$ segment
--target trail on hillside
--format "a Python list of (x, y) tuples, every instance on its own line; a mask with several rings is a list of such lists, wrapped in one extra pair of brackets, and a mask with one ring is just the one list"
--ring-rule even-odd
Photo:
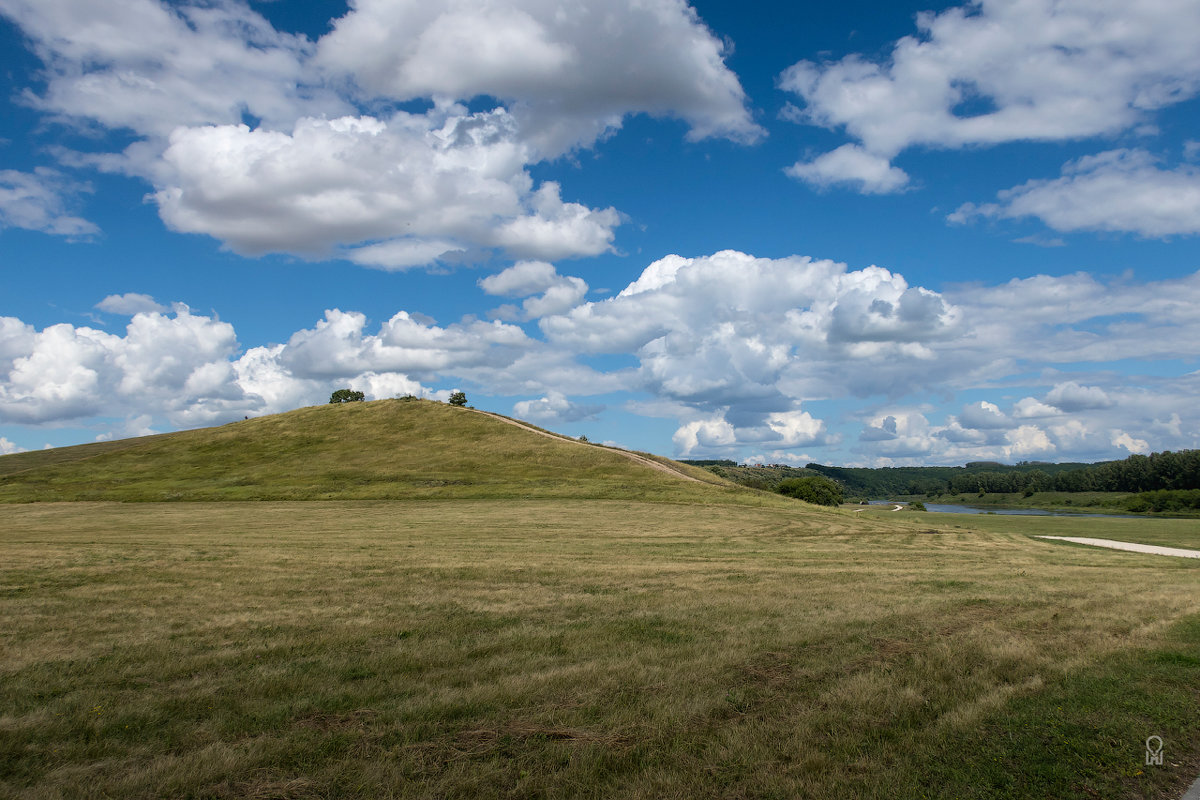
[[(666, 465), (631, 451), (615, 448), (604, 448), (640, 464), (685, 480), (708, 485), (703, 481), (674, 469)], [(568, 437), (548, 432), (498, 414), (478, 409), (467, 409), (482, 414), (539, 435), (580, 446), (594, 446)]]

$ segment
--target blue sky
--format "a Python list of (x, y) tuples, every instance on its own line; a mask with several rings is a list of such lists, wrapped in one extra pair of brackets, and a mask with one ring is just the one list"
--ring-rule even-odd
[(466, 391), (472, 403), (573, 435), (678, 457), (863, 465), (1089, 460), (1200, 446), (1200, 245), (1200, 50), (1200, 7), (1190, 0), (1029, 0), (967, 4), (679, 2), (675, 0), (274, 2), (121, 0), (0, 0), (0, 270), (0, 453), (209, 425), (325, 402), (332, 390), (350, 385), (373, 398)]

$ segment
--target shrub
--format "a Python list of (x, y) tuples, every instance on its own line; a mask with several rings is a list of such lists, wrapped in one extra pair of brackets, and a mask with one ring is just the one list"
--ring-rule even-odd
[(925, 512), (927, 510), (923, 502), (919, 501), (911, 501), (908, 506), (909, 510)]
[(843, 491), (840, 485), (828, 478), (821, 476), (813, 476), (800, 478), (791, 478), (781, 481), (775, 490), (783, 495), (793, 497), (816, 505), (839, 506), (843, 501)]
[(343, 388), (333, 392), (329, 401), (330, 404), (336, 404), (350, 402), (359, 402), (365, 400), (365, 394), (360, 391), (355, 391), (347, 388)]
[(467, 401), (466, 395), (461, 391), (456, 391), (451, 393), (448, 399), (448, 403), (453, 406), (462, 407), (466, 405)]

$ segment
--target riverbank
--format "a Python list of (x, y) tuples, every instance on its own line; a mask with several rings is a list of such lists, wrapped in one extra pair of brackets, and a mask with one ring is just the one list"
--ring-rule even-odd
[(1138, 494), (1123, 492), (1037, 492), (1027, 496), (1022, 493), (947, 493), (934, 496), (922, 495), (905, 495), (888, 498), (890, 500), (966, 506), (988, 510), (1010, 509), (1037, 510), (1060, 513), (1133, 515), (1147, 517), (1200, 518), (1200, 509), (1189, 509), (1170, 511), (1138, 510)]

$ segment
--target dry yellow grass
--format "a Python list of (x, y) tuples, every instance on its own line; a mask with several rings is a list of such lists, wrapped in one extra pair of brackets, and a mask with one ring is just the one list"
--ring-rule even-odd
[[(0, 507), (0, 615), (0, 793), (6, 796), (235, 797), (830, 797), (1017, 796), (1015, 779), (1029, 796), (1156, 796), (1186, 782), (1200, 743), (1196, 647), (1200, 642), (1200, 571), (1191, 562), (1054, 545), (1013, 531), (928, 528), (930, 517), (859, 521), (846, 512), (579, 500), (407, 502), (96, 504), (40, 504)], [(1152, 732), (1168, 737), (1180, 766), (1137, 775), (1142, 740)]]

